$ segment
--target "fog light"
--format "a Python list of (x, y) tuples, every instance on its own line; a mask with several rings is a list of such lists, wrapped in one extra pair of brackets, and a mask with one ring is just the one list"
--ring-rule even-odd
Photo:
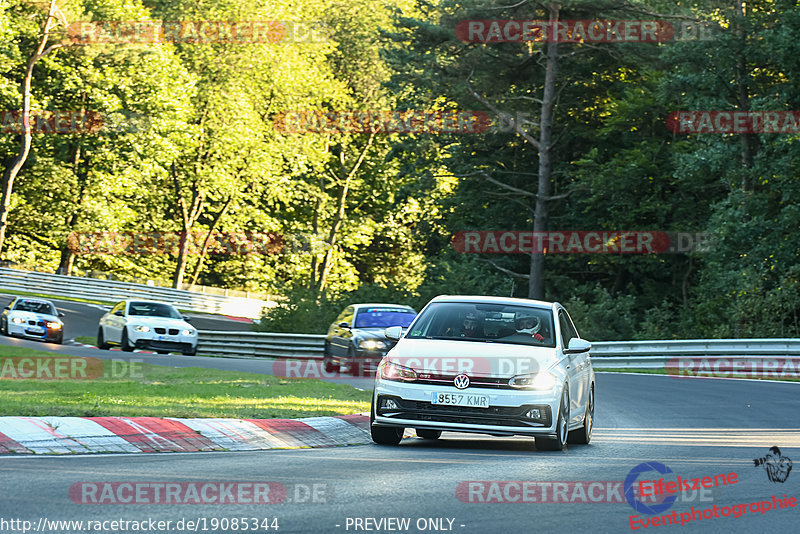
[(539, 409), (531, 409), (526, 413), (526, 417), (533, 419), (539, 419), (541, 418)]
[(388, 409), (398, 409), (399, 407), (397, 403), (394, 400), (390, 399), (384, 399), (383, 404), (384, 407)]

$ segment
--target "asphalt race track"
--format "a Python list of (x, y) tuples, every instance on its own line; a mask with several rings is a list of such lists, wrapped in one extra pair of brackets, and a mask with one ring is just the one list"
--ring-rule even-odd
[[(145, 532), (151, 519), (169, 532), (274, 532), (274, 517), (281, 532), (457, 532), (461, 533), (562, 532), (631, 532), (631, 516), (642, 522), (647, 518), (686, 514), (716, 507), (718, 513), (732, 512), (729, 507), (748, 503), (746, 514), (693, 520), (683, 525), (637, 527), (638, 532), (797, 532), (800, 507), (767, 510), (749, 503), (800, 496), (800, 473), (796, 469), (782, 482), (770, 482), (764, 466), (755, 466), (753, 460), (764, 457), (776, 445), (786, 459), (800, 460), (800, 384), (735, 380), (689, 379), (663, 376), (601, 373), (597, 374), (596, 427), (591, 446), (570, 446), (566, 452), (537, 452), (531, 439), (446, 434), (437, 442), (407, 437), (399, 447), (366, 446), (248, 452), (120, 455), (0, 457), (0, 478), (3, 490), (0, 517), (25, 520), (47, 532), (92, 532), (90, 521), (145, 521), (145, 527), (106, 524), (95, 532)], [(234, 495), (236, 503), (190, 498), (188, 492), (171, 504), (133, 504), (83, 503), (79, 483), (93, 483), (97, 489), (109, 483), (197, 483), (182, 486), (219, 488), (230, 482), (277, 483), (286, 489), (286, 499), (274, 491), (272, 504), (246, 504), (251, 494)], [(645, 462), (659, 462), (672, 472), (642, 471), (637, 480), (714, 477), (736, 473), (736, 482), (722, 487), (685, 493), (671, 506), (653, 516), (637, 511), (625, 500), (624, 483), (630, 472)], [(52, 345), (2, 337), (0, 342), (82, 356), (136, 358), (165, 365), (200, 366), (270, 373), (270, 361), (120, 353), (82, 347)], [(83, 520), (83, 529), (52, 526), (44, 520)], [(68, 322), (73, 323), (72, 313), (88, 313), (82, 305), (64, 304)], [(351, 382), (368, 388), (368, 380), (360, 379)], [(0, 531), (12, 531), (13, 524), (0, 525)], [(407, 519), (408, 529), (398, 528)]]
[[(0, 460), (0, 473), (6, 490), (0, 505), (2, 516), (31, 520), (81, 520), (148, 519), (170, 521), (205, 519), (207, 527), (212, 518), (278, 518), (279, 532), (354, 532), (355, 518), (411, 518), (409, 532), (434, 531), (416, 528), (417, 519), (446, 518), (453, 520), (451, 531), (466, 533), (507, 532), (630, 532), (629, 516), (636, 514), (627, 503), (560, 502), (576, 497), (569, 492), (555, 503), (462, 503), (455, 492), (463, 481), (587, 481), (624, 481), (630, 470), (644, 461), (662, 462), (683, 479), (737, 473), (738, 483), (701, 494), (687, 495), (664, 514), (701, 509), (770, 500), (772, 495), (798, 496), (800, 474), (792, 472), (784, 484), (770, 482), (764, 470), (752, 462), (776, 444), (787, 458), (799, 457), (800, 437), (797, 414), (800, 406), (799, 385), (704, 379), (688, 380), (657, 376), (599, 374), (597, 382), (597, 428), (591, 446), (572, 446), (565, 452), (539, 452), (527, 438), (508, 439), (451, 434), (436, 443), (408, 437), (399, 447), (367, 446), (284, 451), (59, 457), (5, 457)], [(287, 500), (278, 504), (76, 504), (70, 500), (69, 488), (79, 482), (278, 482), (287, 488)], [(797, 507), (702, 520), (684, 525), (687, 532), (796, 532)], [(678, 526), (650, 527), (647, 531), (673, 529)], [(509, 498), (521, 498), (518, 491), (508, 491)]]

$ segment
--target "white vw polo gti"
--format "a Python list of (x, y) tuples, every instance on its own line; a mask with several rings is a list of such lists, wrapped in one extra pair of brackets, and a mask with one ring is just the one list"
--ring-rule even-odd
[(372, 440), (379, 444), (395, 445), (400, 442), (405, 428), (414, 428), (420, 438), (438, 439), (443, 431), (482, 433), (499, 436), (522, 435), (534, 437), (538, 449), (561, 450), (569, 443), (589, 444), (593, 426), (595, 377), (589, 353), (591, 345), (580, 337), (566, 309), (561, 304), (524, 299), (477, 296), (440, 296), (430, 301), (405, 332), (399, 326), (386, 329), (386, 337), (399, 341), (380, 363), (376, 377), (370, 417)]

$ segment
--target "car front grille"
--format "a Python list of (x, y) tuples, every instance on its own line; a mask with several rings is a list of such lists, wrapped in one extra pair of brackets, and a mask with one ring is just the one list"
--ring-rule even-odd
[(176, 335), (180, 332), (179, 331), (178, 329), (169, 329), (169, 335)]
[[(492, 406), (488, 408), (482, 408), (462, 406), (436, 405), (427, 402), (406, 400), (391, 396), (399, 408), (390, 410), (382, 407), (377, 410), (380, 415), (400, 419), (433, 422), (440, 422), (497, 426), (520, 427), (549, 427), (551, 423), (551, 411), (549, 405), (524, 405), (516, 407)], [(534, 407), (541, 410), (541, 419), (529, 419), (525, 414)]]
[(166, 333), (166, 329), (165, 328), (157, 327), (154, 329), (157, 334), (164, 334)]
[[(470, 379), (470, 386), (466, 389), (473, 388), (506, 389), (515, 389), (508, 385), (509, 378), (504, 378), (477, 376), (472, 376), (467, 373)], [(452, 386), (457, 375), (452, 374), (419, 373), (417, 379), (413, 383), (420, 384), (446, 386)]]

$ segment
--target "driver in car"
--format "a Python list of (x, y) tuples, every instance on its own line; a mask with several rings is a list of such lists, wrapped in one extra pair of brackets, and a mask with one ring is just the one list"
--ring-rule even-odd
[(478, 326), (478, 320), (474, 313), (468, 313), (465, 317), (463, 321), (463, 326), (461, 334), (461, 337), (468, 337), (472, 338), (481, 336)]
[(517, 334), (532, 336), (536, 341), (544, 341), (544, 337), (539, 332), (541, 328), (541, 321), (539, 317), (532, 314), (524, 313), (518, 313), (516, 317), (516, 328)]

